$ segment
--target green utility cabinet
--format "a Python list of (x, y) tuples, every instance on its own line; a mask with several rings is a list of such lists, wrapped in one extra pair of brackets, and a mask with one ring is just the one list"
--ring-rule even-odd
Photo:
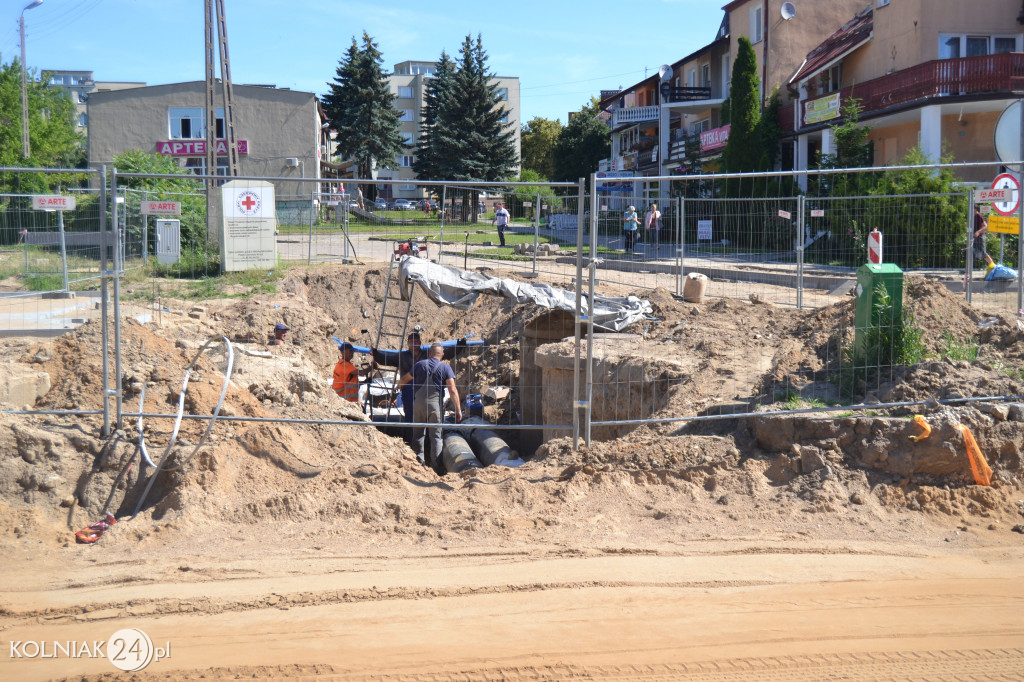
[[(866, 264), (857, 269), (857, 279), (855, 313), (855, 353), (862, 358), (866, 341), (866, 331), (870, 328), (882, 326), (894, 327), (902, 324), (903, 290), (903, 272), (897, 265), (890, 263)], [(885, 319), (878, 319), (874, 312), (876, 305), (875, 289), (879, 283), (883, 284), (890, 298), (891, 314)]]

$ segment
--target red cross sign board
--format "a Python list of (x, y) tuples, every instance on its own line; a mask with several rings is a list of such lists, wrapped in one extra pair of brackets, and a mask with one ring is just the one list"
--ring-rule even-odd
[(1020, 185), (1016, 176), (1008, 173), (1002, 173), (993, 180), (992, 186), (992, 190), (1006, 190), (1011, 195), (1002, 201), (994, 200), (992, 204), (992, 208), (997, 214), (1005, 216), (1011, 216), (1017, 213), (1020, 199), (1019, 194)]
[(32, 200), (33, 210), (59, 211), (72, 210), (76, 208), (76, 201), (73, 196), (59, 195), (32, 195)]

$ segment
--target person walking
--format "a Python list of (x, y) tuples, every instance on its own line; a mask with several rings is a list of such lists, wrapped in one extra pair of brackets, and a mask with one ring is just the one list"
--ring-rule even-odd
[(657, 249), (660, 243), (659, 238), (659, 232), (661, 225), (662, 215), (658, 208), (656, 203), (651, 203), (649, 209), (645, 217), (645, 228), (648, 234), (648, 243), (653, 244), (655, 249), (655, 253), (657, 253)]
[(634, 206), (629, 205), (624, 215), (624, 248), (629, 254), (634, 252), (636, 233), (639, 226), (639, 219)]
[(501, 247), (505, 247), (505, 230), (510, 220), (510, 214), (507, 209), (505, 209), (501, 203), (497, 203), (494, 217), (492, 220), (492, 224), (496, 224)]
[(354, 353), (354, 346), (348, 342), (344, 342), (338, 345), (341, 356), (334, 369), (332, 387), (339, 397), (350, 402), (358, 402), (359, 376), (359, 370), (351, 363)]
[[(443, 361), (445, 350), (441, 343), (432, 343), (429, 349), (427, 358), (417, 362), (412, 371), (404, 375), (398, 385), (403, 386), (410, 383), (414, 384), (414, 422), (436, 424), (438, 426), (422, 427), (414, 427), (414, 439), (413, 448), (420, 463), (434, 467), (440, 460), (443, 444), (444, 390), (447, 386), (450, 399), (454, 405), (456, 421), (461, 421), (462, 415), (459, 396), (455, 381), (455, 376), (451, 366)], [(428, 456), (426, 438), (428, 431), (430, 436), (430, 453)]]
[(974, 234), (973, 247), (974, 261), (979, 262), (983, 259), (986, 263), (986, 274), (994, 268), (995, 264), (993, 260), (987, 252), (985, 243), (988, 230), (988, 224), (985, 216), (981, 213), (980, 209), (976, 207), (974, 213)]

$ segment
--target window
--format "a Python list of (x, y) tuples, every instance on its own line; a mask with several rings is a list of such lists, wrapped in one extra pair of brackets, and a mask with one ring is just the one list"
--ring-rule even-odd
[(941, 34), (939, 38), (939, 59), (956, 59), (962, 57), (972, 57), (1006, 53), (1020, 51), (1020, 37), (1012, 35), (976, 35), (954, 34)]
[(412, 155), (403, 155), (401, 159), (401, 164), (400, 162), (401, 167), (406, 168), (412, 167), (412, 166), (416, 158)]
[(414, 137), (413, 133), (406, 132), (401, 133), (403, 140), (403, 144), (408, 147), (412, 147), (414, 144)]
[(692, 68), (688, 70), (687, 80), (688, 78), (688, 87), (696, 87), (696, 70)]
[(413, 115), (413, 110), (407, 109), (400, 110), (400, 114), (399, 120), (402, 121), (410, 122), (414, 120)]
[[(206, 135), (205, 124), (205, 109), (200, 107), (178, 108), (171, 107), (169, 111), (170, 125), (170, 139), (205, 139)], [(215, 134), (218, 139), (223, 139), (225, 135), (223, 114), (223, 108), (216, 108)]]
[(721, 97), (725, 98), (729, 96), (731, 80), (730, 56), (727, 54), (722, 57), (722, 88)]
[(877, 7), (883, 7), (888, 5), (890, 0), (877, 0)]
[(701, 68), (701, 87), (710, 87), (711, 83), (711, 69), (710, 64), (703, 64)]
[(697, 121), (691, 124), (690, 129), (691, 135), (695, 136), (710, 129), (710, 120), (706, 118)]
[(88, 98), (88, 92), (84, 91), (77, 91), (77, 100), (79, 103), (83, 103), (87, 102)]
[(202, 139), (206, 136), (203, 127), (203, 121), (205, 117), (205, 110), (201, 108), (170, 108), (170, 139)]
[(83, 113), (78, 115), (78, 125), (82, 127), (88, 126), (87, 121), (87, 114)]
[(413, 88), (410, 86), (398, 86), (398, 98), (413, 98)]
[(400, 185), (399, 188), (402, 191), (414, 191), (417, 189), (416, 185), (410, 184), (403, 184), (405, 185)]
[(499, 119), (501, 123), (506, 124), (509, 122), (509, 117), (508, 113), (506, 113)]
[[(193, 173), (197, 175), (205, 174), (206, 170), (206, 161), (205, 157), (187, 157), (182, 167), (189, 169)], [(229, 165), (228, 159), (225, 155), (217, 158), (217, 162), (216, 175), (225, 177), (228, 175)]]
[(761, 41), (763, 37), (762, 5), (759, 4), (750, 8), (749, 12), (750, 22), (750, 43), (755, 44)]
[(497, 93), (500, 100), (504, 101), (508, 101), (508, 88), (498, 88)]

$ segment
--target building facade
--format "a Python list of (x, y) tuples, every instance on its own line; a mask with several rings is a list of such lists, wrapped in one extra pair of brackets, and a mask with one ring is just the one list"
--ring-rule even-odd
[[(90, 166), (110, 165), (117, 154), (136, 149), (175, 158), (181, 166), (199, 174), (206, 173), (205, 141), (206, 137), (205, 81), (188, 82), (91, 93), (88, 98), (88, 157)], [(233, 89), (233, 118), (239, 165), (238, 171), (241, 176), (320, 178), (320, 161), (325, 133), (318, 101), (313, 93), (259, 86), (235, 85)], [(278, 196), (309, 196), (314, 187), (311, 183), (285, 183), (278, 184)], [(218, 174), (227, 175), (227, 151), (218, 145)], [(217, 107), (216, 136), (219, 141), (224, 137), (223, 108)]]
[[(835, 152), (831, 126), (839, 122), (843, 103), (858, 99), (860, 123), (869, 127), (875, 166), (897, 163), (914, 146), (935, 162), (946, 152), (961, 162), (997, 160), (993, 132), (1002, 109), (1024, 95), (1024, 12), (1018, 0), (987, 0), (982, 11), (976, 6), (948, 0), (874, 0), (869, 6), (833, 25), (834, 33), (808, 53), (802, 66), (790, 79), (790, 88), (798, 92), (798, 102), (789, 119), (796, 168), (813, 167), (817, 154)], [(994, 169), (962, 170), (961, 180), (982, 182), (991, 180)]]
[[(378, 169), (378, 179), (415, 180), (417, 176), (412, 167), (415, 156), (415, 146), (420, 138), (427, 83), (436, 71), (437, 62), (406, 61), (397, 64), (388, 79), (390, 91), (396, 95), (395, 106), (401, 114), (399, 131), (404, 139), (405, 149), (397, 160), (397, 167), (393, 169)], [(495, 77), (493, 82), (502, 96), (504, 107), (509, 110), (506, 122), (514, 132), (514, 143), (518, 159), (521, 152), (520, 86), (518, 77)], [(425, 197), (425, 191), (413, 184), (383, 184), (378, 186), (379, 193), (386, 198), (401, 198), (417, 199)]]
[[(635, 195), (651, 198), (666, 195), (667, 183), (644, 182), (643, 177), (665, 175), (683, 170), (687, 162), (687, 153), (699, 155), (705, 170), (712, 170), (728, 139), (729, 127), (722, 121), (722, 108), (730, 93), (732, 68), (735, 62), (740, 37), (746, 37), (754, 48), (763, 103), (777, 90), (783, 105), (782, 116), (790, 120), (795, 104), (787, 83), (808, 52), (821, 42), (832, 30), (863, 7), (868, 0), (805, 0), (785, 5), (781, 0), (735, 0), (723, 6), (723, 19), (711, 42), (682, 59), (662, 67), (659, 73), (616, 93), (602, 93), (601, 107), (612, 115), (612, 153), (599, 170), (635, 175)], [(787, 153), (782, 163), (793, 163)]]

